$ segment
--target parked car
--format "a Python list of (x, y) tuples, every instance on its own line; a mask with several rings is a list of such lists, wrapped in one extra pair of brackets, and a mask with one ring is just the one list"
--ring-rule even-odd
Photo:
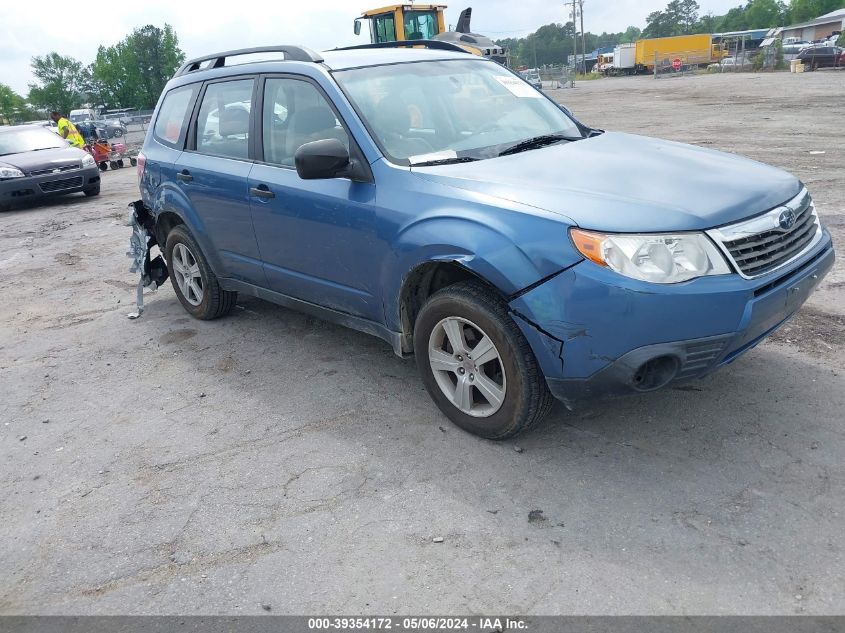
[(133, 118), (131, 114), (127, 113), (112, 113), (110, 114), (106, 114), (101, 117), (101, 120), (109, 121), (120, 124), (124, 129), (133, 122)]
[(33, 120), (29, 121), (17, 123), (14, 125), (26, 126), (35, 125), (43, 127), (58, 134), (58, 129), (57, 125), (54, 121), (50, 120)]
[(834, 46), (822, 45), (824, 46), (812, 46), (804, 48), (797, 56), (809, 70), (815, 70), (821, 68), (845, 67), (845, 49)]
[(542, 80), (539, 72), (535, 71), (529, 71), (525, 76), (525, 80), (535, 88), (542, 91), (543, 85)]
[[(133, 203), (136, 243), (159, 245), (177, 298), (190, 315), (212, 320), (233, 310), (239, 292), (298, 309), (385, 339), (399, 356), (414, 355), (426, 389), (445, 415), (463, 429), (494, 440), (514, 436), (543, 417), (555, 397), (570, 407), (607, 395), (647, 392), (709, 374), (747, 352), (793, 316), (834, 264), (831, 237), (819, 221), (811, 196), (795, 176), (742, 157), (683, 144), (590, 128), (498, 63), (460, 52), (362, 47), (321, 53), (294, 46), (278, 48), (287, 59), (227, 65), (237, 53), (221, 53), (187, 62), (165, 87), (138, 161), (141, 200)], [(213, 111), (223, 113), (210, 140), (199, 134)], [(641, 186), (659, 176), (660, 186)]]
[(7, 211), (16, 203), (82, 191), (88, 197), (100, 194), (100, 174), (94, 159), (84, 151), (70, 146), (66, 141), (42, 125), (0, 127), (0, 211)]
[(790, 56), (794, 57), (802, 50), (811, 44), (808, 42), (804, 41), (802, 42), (798, 42), (787, 44), (782, 45), (782, 53), (786, 56)]
[(95, 119), (83, 121), (80, 123), (86, 123), (100, 129), (105, 131), (105, 135), (109, 138), (119, 138), (125, 135), (127, 131), (125, 126), (118, 120), (110, 119)]
[(753, 64), (751, 60), (746, 58), (742, 59), (739, 59), (735, 57), (726, 57), (719, 61), (719, 69), (722, 71), (732, 71), (752, 68)]

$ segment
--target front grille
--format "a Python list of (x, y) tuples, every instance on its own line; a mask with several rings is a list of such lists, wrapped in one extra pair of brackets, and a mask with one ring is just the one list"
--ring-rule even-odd
[(55, 167), (36, 170), (29, 172), (29, 175), (34, 176), (48, 175), (54, 173), (58, 170), (58, 172), (65, 172), (79, 169), (81, 168), (81, 164), (73, 164), (59, 167)]
[(81, 175), (76, 177), (59, 180), (49, 181), (40, 183), (41, 190), (45, 193), (50, 193), (80, 187), (83, 185), (83, 179)]
[[(748, 278), (758, 277), (781, 267), (801, 255), (815, 243), (821, 232), (820, 224), (811, 198), (805, 189), (800, 195), (784, 205), (750, 220), (708, 232), (722, 245), (724, 251), (743, 275)], [(782, 228), (782, 220), (791, 214), (795, 221), (787, 228)]]

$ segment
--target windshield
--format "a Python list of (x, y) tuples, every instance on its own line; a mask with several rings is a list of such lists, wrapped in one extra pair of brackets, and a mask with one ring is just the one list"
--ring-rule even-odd
[(43, 127), (7, 131), (0, 134), (0, 155), (4, 155), (56, 148), (68, 147), (69, 144), (55, 133)]
[(385, 155), (393, 162), (406, 165), (427, 162), (492, 158), (520, 143), (541, 137), (559, 136), (568, 139), (580, 139), (583, 135), (575, 122), (540, 92), (496, 63), (482, 60), (451, 60), (409, 63), (336, 71), (335, 76), (358, 111)]

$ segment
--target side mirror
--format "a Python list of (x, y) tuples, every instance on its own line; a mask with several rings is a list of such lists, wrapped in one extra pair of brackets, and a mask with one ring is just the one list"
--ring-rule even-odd
[(357, 19), (354, 22), (354, 33), (356, 36), (360, 35), (361, 29), (361, 21)]
[(347, 168), (350, 167), (350, 155), (345, 145), (337, 139), (325, 139), (304, 144), (297, 149), (294, 159), (298, 175), (304, 180), (321, 179), (328, 179), (346, 175)]

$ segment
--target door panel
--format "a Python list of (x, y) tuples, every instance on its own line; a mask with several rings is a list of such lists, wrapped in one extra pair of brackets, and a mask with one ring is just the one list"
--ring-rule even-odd
[(225, 268), (219, 275), (234, 278), (262, 286), (266, 284), (251, 215), (248, 179), (253, 164), (249, 159), (250, 135), (250, 118), (255, 79), (249, 78), (209, 83), (202, 97), (197, 116), (195, 150), (183, 152), (176, 164), (176, 177), (202, 221), (209, 240), (217, 252)]
[[(264, 286), (265, 281), (250, 211), (250, 201), (247, 185), (252, 163), (188, 152), (184, 152), (176, 163), (177, 181), (190, 200), (192, 206), (202, 221), (209, 240), (226, 269), (217, 273), (222, 277), (229, 277)], [(190, 177), (189, 181), (179, 180), (180, 175)]]
[[(296, 149), (306, 142), (334, 137), (349, 145), (349, 137), (321, 92), (311, 82), (290, 78), (267, 78), (261, 120), (265, 164), (255, 164), (249, 178), (249, 188), (257, 190), (251, 197), (253, 221), (269, 287), (278, 292), (336, 310), (382, 322), (383, 314), (380, 299), (375, 296), (379, 255), (374, 233), (374, 211), (375, 189), (374, 184), (353, 182), (348, 179), (302, 180), (291, 166)], [(266, 190), (274, 195), (258, 194), (259, 190)]]

